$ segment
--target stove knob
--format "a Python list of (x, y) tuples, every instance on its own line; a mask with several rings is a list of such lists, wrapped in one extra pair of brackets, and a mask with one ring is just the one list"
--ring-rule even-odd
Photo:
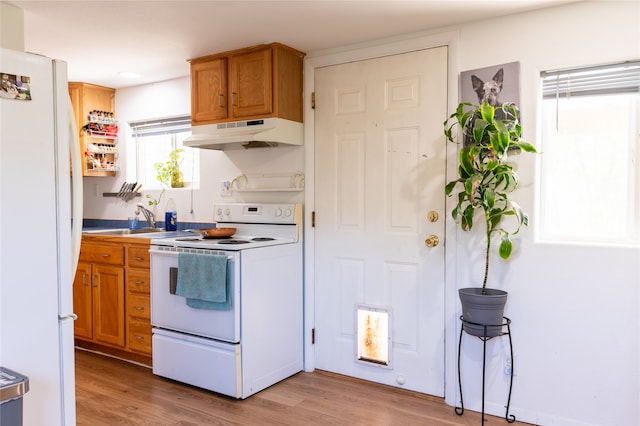
[(230, 214), (230, 208), (229, 210), (228, 208), (224, 210), (224, 214), (225, 216), (229, 216)]
[(292, 213), (291, 209), (286, 209), (285, 214), (286, 217), (290, 217)]
[(222, 209), (220, 208), (218, 208), (216, 212), (216, 213), (218, 216), (222, 216)]
[(275, 213), (276, 217), (278, 217), (282, 216), (282, 210), (281, 208), (277, 208)]

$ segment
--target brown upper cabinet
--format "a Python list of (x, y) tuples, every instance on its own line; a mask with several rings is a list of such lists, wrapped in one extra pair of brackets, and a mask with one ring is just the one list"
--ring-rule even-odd
[[(78, 127), (83, 168), (83, 176), (115, 176), (117, 168), (116, 160), (117, 144), (117, 122), (115, 122), (115, 89), (81, 82), (69, 82), (68, 89), (74, 112), (74, 116)], [(100, 129), (88, 130), (82, 130), (86, 124), (92, 124)], [(91, 114), (94, 110), (103, 113), (102, 117)], [(104, 114), (109, 114), (109, 121), (105, 121)]]
[(192, 125), (199, 125), (262, 118), (277, 117), (302, 122), (303, 118), (302, 106), (303, 84), (303, 59), (305, 54), (290, 47), (277, 43), (273, 43), (201, 57), (190, 60), (191, 70), (191, 87)]

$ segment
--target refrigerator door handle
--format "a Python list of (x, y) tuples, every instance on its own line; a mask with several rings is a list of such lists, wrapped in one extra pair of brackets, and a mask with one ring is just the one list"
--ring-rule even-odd
[(69, 97), (68, 100), (68, 111), (71, 140), (70, 146), (72, 178), (72, 198), (73, 202), (72, 207), (72, 231), (71, 235), (72, 255), (72, 276), (75, 276), (79, 259), (82, 232), (83, 212), (83, 181), (81, 160), (82, 162), (80, 142), (78, 134), (78, 128), (75, 119), (73, 106)]
[(77, 315), (73, 313), (63, 316), (58, 316), (59, 321), (66, 320), (66, 319), (70, 319), (74, 320), (74, 321), (78, 319)]

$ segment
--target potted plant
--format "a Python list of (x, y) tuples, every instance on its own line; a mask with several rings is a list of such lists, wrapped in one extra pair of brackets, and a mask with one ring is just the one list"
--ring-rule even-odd
[(147, 194), (148, 202), (149, 206), (158, 206), (164, 193), (166, 188), (179, 188), (184, 186), (183, 175), (180, 169), (180, 166), (183, 160), (179, 157), (182, 151), (183, 153), (183, 149), (179, 148), (170, 152), (168, 160), (164, 163), (158, 162), (153, 165), (156, 171), (156, 179), (161, 183), (162, 191), (157, 199), (153, 198), (150, 194)]
[[(513, 104), (493, 106), (485, 102), (481, 106), (462, 102), (443, 124), (446, 139), (457, 144), (457, 136), (461, 134), (464, 143), (459, 153), (458, 178), (448, 183), (445, 188), (446, 196), (452, 196), (457, 188), (457, 202), (452, 212), (453, 217), (464, 231), (472, 230), (477, 215), (484, 225), (486, 239), (483, 243), (485, 262), (483, 283), (481, 288), (461, 288), (459, 294), (463, 309), (463, 328), (470, 334), (482, 337), (491, 337), (501, 334), (504, 308), (508, 292), (487, 287), (492, 239), (499, 235), (498, 253), (502, 259), (509, 259), (513, 246), (511, 236), (517, 234), (522, 226), (528, 225), (528, 217), (518, 204), (509, 198), (509, 194), (518, 187), (518, 176), (509, 161), (509, 154), (523, 151), (533, 153), (537, 152), (534, 146), (521, 140), (522, 130), (517, 109)], [(509, 216), (515, 218), (515, 227), (511, 232), (503, 227), (503, 219)]]

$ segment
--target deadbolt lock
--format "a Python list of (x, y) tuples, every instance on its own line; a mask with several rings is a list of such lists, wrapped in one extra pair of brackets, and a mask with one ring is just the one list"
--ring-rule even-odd
[(435, 211), (430, 211), (427, 216), (428, 220), (431, 222), (436, 222), (439, 218), (439, 216), (437, 212)]
[(429, 235), (425, 240), (425, 246), (430, 247), (436, 247), (439, 243), (439, 238), (435, 235)]

